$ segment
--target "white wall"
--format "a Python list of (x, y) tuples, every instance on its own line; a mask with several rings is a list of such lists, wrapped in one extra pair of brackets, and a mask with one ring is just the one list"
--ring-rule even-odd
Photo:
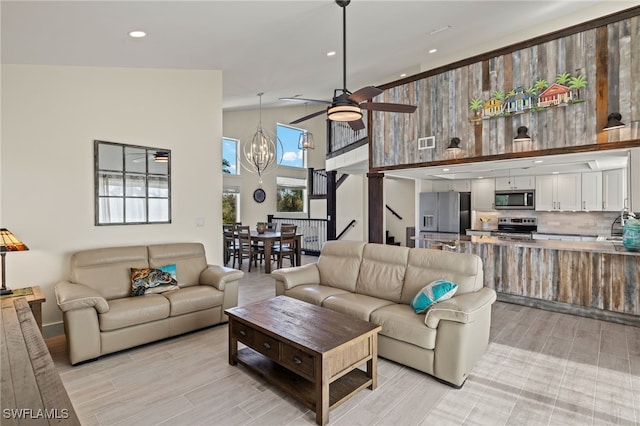
[(389, 232), (389, 235), (395, 237), (395, 241), (400, 242), (402, 246), (407, 246), (406, 235), (406, 228), (414, 226), (415, 222), (415, 180), (411, 179), (406, 179), (385, 177), (384, 182), (384, 189), (386, 204), (402, 217), (402, 221), (396, 217), (389, 211), (385, 207), (386, 228)]
[(350, 174), (338, 189), (336, 199), (336, 212), (337, 216), (336, 225), (336, 233), (339, 234), (354, 218), (356, 221), (355, 227), (349, 229), (341, 239), (352, 241), (368, 241), (368, 203), (367, 180), (365, 175)]
[[(11, 230), (29, 246), (31, 251), (7, 254), (7, 284), (16, 288), (34, 285), (42, 286), (47, 299), (43, 306), (44, 325), (62, 321), (55, 301), (54, 284), (68, 277), (69, 257), (72, 252), (87, 248), (183, 241), (196, 241), (204, 243), (209, 263), (220, 263), (222, 258), (221, 225), (221, 199), (222, 75), (221, 71), (4, 65), (2, 71), (1, 212), (1, 225)], [(172, 149), (172, 223), (159, 225), (94, 226), (94, 172), (93, 139)], [(205, 227), (195, 227), (196, 218), (204, 218)]]
[[(306, 179), (308, 170), (281, 166), (274, 169), (263, 177), (262, 186), (266, 193), (266, 200), (262, 203), (258, 203), (253, 200), (253, 191), (259, 187), (258, 175), (240, 167), (240, 176), (224, 175), (224, 182), (241, 188), (240, 201), (240, 219), (244, 224), (253, 226), (259, 221), (266, 221), (268, 213), (283, 217), (307, 217), (307, 213), (301, 214), (285, 214), (276, 212), (276, 175)], [(289, 107), (275, 108), (263, 108), (261, 114), (258, 108), (250, 110), (232, 111), (224, 112), (223, 117), (224, 125), (223, 136), (240, 140), (239, 149), (241, 158), (243, 142), (251, 140), (257, 129), (260, 120), (264, 129), (275, 134), (277, 123), (286, 124), (316, 110), (304, 105), (298, 105)], [(319, 169), (324, 169), (326, 152), (326, 118), (324, 114), (312, 119), (293, 126), (307, 130), (313, 134), (316, 146), (315, 150), (308, 150), (307, 166)], [(313, 217), (326, 217), (326, 210), (321, 214), (314, 208)]]

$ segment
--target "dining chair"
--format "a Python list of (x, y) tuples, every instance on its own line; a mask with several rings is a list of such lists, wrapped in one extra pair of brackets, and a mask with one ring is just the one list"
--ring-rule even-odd
[(295, 266), (296, 238), (297, 226), (293, 225), (285, 225), (281, 225), (280, 238), (278, 245), (273, 247), (273, 251), (277, 258), (278, 268), (282, 268), (282, 264), (283, 258), (288, 257), (291, 266)]
[[(236, 225), (232, 224), (224, 224), (223, 227), (224, 254), (224, 265), (227, 266), (230, 260), (233, 258), (232, 268), (235, 268), (235, 262), (239, 257), (238, 242), (235, 233)], [(239, 259), (239, 263), (241, 262)]]
[(251, 272), (251, 264), (253, 260), (257, 267), (257, 259), (258, 251), (252, 243), (250, 226), (246, 225), (247, 226), (238, 226), (236, 227), (239, 246), (238, 250), (239, 254), (239, 269), (241, 269), (242, 263), (244, 259), (248, 259), (248, 271)]

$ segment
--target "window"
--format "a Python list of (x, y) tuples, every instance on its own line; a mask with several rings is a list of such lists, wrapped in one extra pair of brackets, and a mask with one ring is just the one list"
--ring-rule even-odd
[(95, 140), (94, 144), (95, 170), (95, 225), (106, 225), (171, 223), (170, 186), (170, 163), (171, 151), (164, 149), (136, 146)]
[(305, 202), (307, 193), (306, 180), (302, 179), (283, 177), (278, 176), (276, 179), (277, 189), (276, 199), (277, 205), (277, 212), (305, 212)]
[(238, 152), (239, 140), (230, 138), (222, 138), (222, 161), (223, 173), (236, 175), (239, 174), (238, 161)]
[(278, 164), (284, 166), (304, 168), (305, 166), (304, 150), (298, 149), (298, 143), (300, 135), (305, 132), (305, 130), (278, 123), (276, 126), (276, 136), (282, 144), (276, 144), (278, 152), (276, 157), (280, 159)]
[(239, 222), (239, 188), (229, 188), (225, 187), (223, 190), (222, 206), (223, 220), (223, 224), (231, 224)]

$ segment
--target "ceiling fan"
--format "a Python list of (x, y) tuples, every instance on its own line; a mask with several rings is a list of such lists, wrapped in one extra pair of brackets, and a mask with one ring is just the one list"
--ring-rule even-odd
[(326, 112), (328, 120), (347, 122), (354, 131), (364, 129), (365, 125), (362, 119), (362, 110), (369, 110), (389, 112), (408, 113), (412, 113), (418, 108), (414, 105), (380, 102), (370, 102), (371, 99), (384, 92), (381, 89), (371, 86), (364, 87), (352, 93), (346, 88), (346, 7), (352, 0), (334, 0), (343, 10), (343, 89), (334, 89), (334, 95), (332, 101), (299, 98), (300, 97), (286, 98), (280, 98), (280, 100), (289, 100), (316, 103), (330, 104), (327, 109), (318, 111), (300, 118), (291, 122), (290, 124), (296, 124), (307, 120), (322, 114)]

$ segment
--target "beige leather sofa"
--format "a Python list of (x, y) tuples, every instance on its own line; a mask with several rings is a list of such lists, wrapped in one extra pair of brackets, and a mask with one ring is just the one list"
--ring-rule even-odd
[[(238, 305), (238, 280), (245, 274), (238, 270), (207, 264), (203, 245), (199, 243), (176, 243), (169, 244), (104, 248), (81, 251), (72, 255), (69, 281), (60, 282), (55, 287), (57, 304), (62, 312), (70, 362), (74, 364), (121, 350), (227, 321), (224, 310)], [(177, 279), (180, 289), (162, 293), (131, 297), (131, 268), (155, 268), (169, 264), (176, 264)]]
[[(486, 350), (489, 338), (492, 304), (496, 299), (495, 290), (483, 287), (483, 272), (481, 259), (477, 255), (426, 249), (412, 249), (404, 247), (349, 241), (330, 241), (325, 244), (317, 263), (277, 270), (271, 273), (276, 281), (276, 295), (286, 295), (381, 325), (382, 329), (378, 338), (378, 355), (422, 371), (456, 387), (462, 386), (475, 363)], [(459, 285), (457, 291), (451, 299), (433, 305), (426, 313), (416, 314), (410, 305), (411, 300), (426, 284), (443, 277)]]

